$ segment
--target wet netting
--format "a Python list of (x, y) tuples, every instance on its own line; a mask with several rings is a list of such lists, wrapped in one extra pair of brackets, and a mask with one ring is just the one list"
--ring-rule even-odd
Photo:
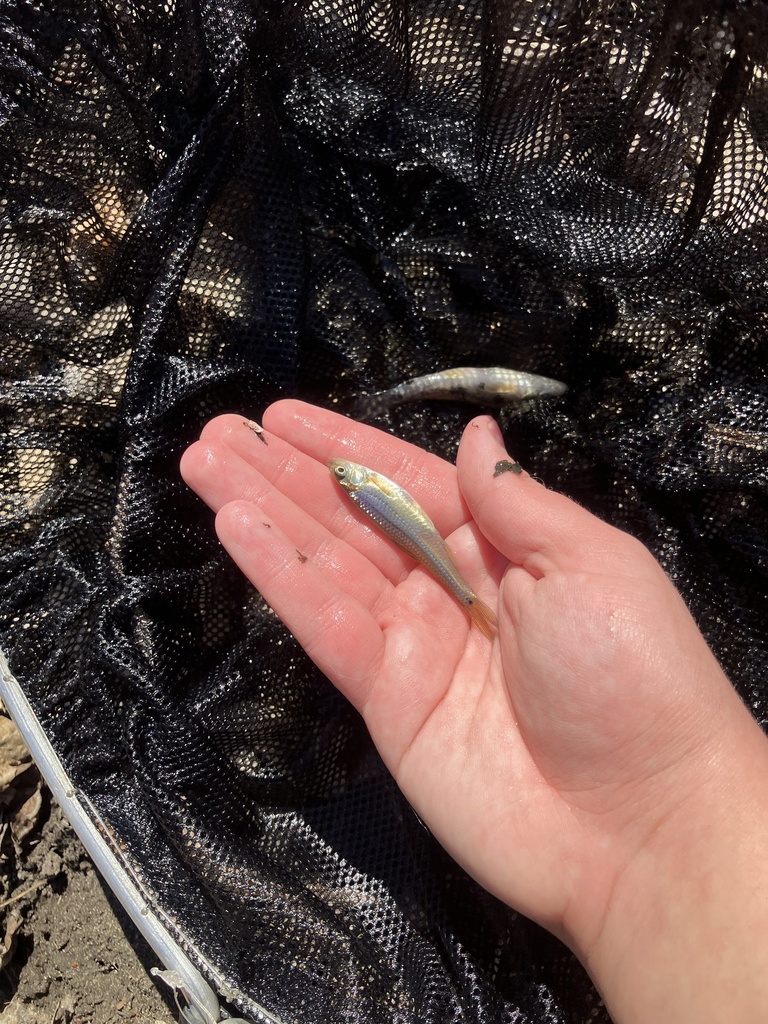
[[(413, 0), (144, 0), (0, 2), (2, 441), (2, 646), (57, 752), (190, 956), (245, 1015), (260, 1004), (285, 1022), (548, 1022), (607, 1020), (582, 968), (556, 940), (480, 891), (438, 847), (388, 777), (359, 719), (220, 550), (209, 513), (179, 479), (179, 456), (213, 414), (229, 410), (256, 417), (280, 395), (338, 406), (417, 374), (458, 365), (504, 365), (567, 381), (566, 397), (508, 408), (499, 415), (517, 457), (537, 476), (648, 543), (673, 578), (740, 694), (762, 723), (768, 721), (768, 291), (768, 10), (765, 3), (603, 0)], [(393, 408), (384, 427), (451, 459), (471, 407), (435, 402)]]

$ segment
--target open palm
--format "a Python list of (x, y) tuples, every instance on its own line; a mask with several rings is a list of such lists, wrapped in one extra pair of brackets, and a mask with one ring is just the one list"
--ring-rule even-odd
[[(616, 881), (627, 863), (659, 829), (687, 788), (677, 765), (686, 764), (691, 788), (710, 758), (711, 715), (738, 714), (740, 705), (671, 584), (643, 546), (523, 474), (493, 472), (505, 452), (493, 420), (482, 417), (468, 425), (455, 466), (371, 427), (297, 402), (279, 402), (266, 411), (261, 437), (237, 416), (218, 417), (183, 457), (182, 474), (217, 514), (217, 531), (226, 549), (323, 671), (360, 711), (385, 762), (410, 801), (451, 854), (489, 890), (582, 948), (599, 932)], [(425, 508), (452, 549), (461, 572), (480, 597), (499, 613), (498, 633), (492, 643), (470, 624), (467, 615), (430, 575), (378, 533), (332, 481), (326, 463), (334, 455), (357, 461), (398, 481)]]

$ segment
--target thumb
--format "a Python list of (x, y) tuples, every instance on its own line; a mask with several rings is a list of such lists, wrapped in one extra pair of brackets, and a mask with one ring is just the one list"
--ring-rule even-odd
[(640, 544), (626, 534), (604, 522), (565, 496), (549, 490), (524, 471), (506, 451), (500, 430), (492, 417), (482, 416), (471, 421), (464, 432), (457, 455), (458, 482), (463, 496), (482, 533), (512, 563), (523, 566), (537, 578), (552, 570), (584, 569), (585, 564), (596, 570), (616, 567), (617, 558), (623, 562), (628, 549)]
[[(596, 758), (609, 766), (617, 783), (653, 760), (656, 768), (687, 760), (698, 769), (713, 753), (727, 713), (745, 722), (750, 716), (714, 658), (679, 593), (641, 542), (601, 521), (573, 501), (544, 487), (524, 472), (496, 472), (497, 463), (510, 459), (497, 426), (488, 416), (472, 420), (463, 435), (457, 458), (458, 481), (465, 501), (481, 532), (514, 565), (522, 566), (538, 583), (520, 596), (519, 576), (501, 594), (513, 609), (518, 659), (513, 676), (513, 699), (529, 748), (538, 752), (539, 764), (547, 760), (550, 780), (558, 777), (558, 765), (569, 764), (568, 786), (576, 785), (573, 765), (585, 766), (584, 786), (594, 777)], [(651, 745), (635, 744), (633, 738), (653, 736)]]

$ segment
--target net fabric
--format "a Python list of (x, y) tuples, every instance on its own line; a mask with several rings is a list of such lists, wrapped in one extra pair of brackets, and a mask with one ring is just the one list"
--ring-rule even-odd
[[(292, 2), (1, 3), (2, 343), (2, 643), (60, 757), (184, 946), (241, 1011), (301, 1022), (577, 1022), (607, 1018), (581, 967), (554, 939), (481, 892), (442, 852), (399, 795), (354, 714), (221, 553), (208, 514), (178, 479), (178, 457), (209, 417), (225, 410), (256, 417), (272, 399), (290, 394), (328, 405), (451, 365), (506, 365), (566, 380), (567, 399), (501, 413), (512, 451), (534, 474), (647, 542), (673, 578), (738, 690), (763, 726), (768, 719), (768, 500), (767, 264), (768, 22), (765, 4), (576, 0), (448, 4), (432, 0), (309, 0)], [(387, 427), (450, 459), (470, 409), (435, 403), (393, 409)]]

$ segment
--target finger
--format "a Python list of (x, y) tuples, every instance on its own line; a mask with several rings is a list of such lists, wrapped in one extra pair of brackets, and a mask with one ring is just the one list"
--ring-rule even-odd
[(216, 527), (220, 540), (235, 562), (287, 626), (316, 665), (360, 711), (364, 707), (384, 649), (383, 634), (370, 610), (339, 588), (313, 560), (301, 557), (294, 539), (288, 535), (259, 508), (247, 502), (239, 501), (224, 506), (217, 514)]
[(265, 490), (276, 490), (324, 527), (330, 534), (347, 543), (373, 564), (385, 578), (395, 584), (402, 581), (413, 567), (413, 561), (372, 526), (370, 520), (351, 503), (331, 477), (329, 469), (273, 434), (269, 434), (266, 443), (258, 438), (240, 416), (221, 416), (207, 424), (201, 435), (201, 440), (191, 447), (182, 459), (182, 473), (187, 481), (211, 507), (218, 508), (226, 502), (240, 498), (261, 503)]
[[(315, 518), (270, 484), (268, 480), (223, 443), (200, 441), (192, 445), (182, 457), (181, 466), (182, 475), (189, 486), (215, 511), (234, 501), (245, 501), (262, 510), (270, 520), (280, 523), (282, 528), (293, 540), (297, 549), (323, 568), (336, 585), (371, 608), (388, 596), (392, 585), (388, 576), (364, 554), (329, 531)], [(399, 556), (387, 559), (387, 549), (376, 552), (392, 565), (387, 565), (397, 582), (407, 574)]]
[(439, 532), (444, 536), (468, 520), (468, 512), (458, 487), (455, 467), (448, 462), (418, 447), (375, 428), (324, 409), (293, 400), (284, 400), (271, 405), (264, 414), (264, 427), (283, 438), (295, 447), (325, 465), (330, 458), (339, 457), (360, 463), (394, 480), (414, 497), (432, 518)]
[(289, 498), (304, 508), (330, 529), (334, 529), (337, 519), (345, 513), (351, 522), (359, 521), (352, 516), (352, 507), (339, 500), (340, 494), (338, 486), (331, 477), (327, 464), (306, 454), (278, 435), (265, 431), (257, 434), (241, 416), (223, 415), (211, 420), (202, 431), (201, 442), (227, 447), (241, 459), (243, 463), (251, 467)]
[(500, 462), (511, 462), (498, 427), (490, 417), (478, 417), (467, 426), (460, 445), (457, 460), (459, 484), (470, 511), (487, 539), (511, 561), (522, 566), (537, 578), (552, 570), (615, 570), (625, 564), (639, 545), (633, 538), (599, 519), (565, 496), (549, 490), (525, 472), (495, 471)]
[(254, 501), (257, 494), (253, 484), (254, 471), (240, 460), (238, 456), (223, 444), (212, 444), (202, 440), (191, 444), (183, 454), (180, 461), (180, 471), (184, 481), (213, 511), (217, 511), (225, 504), (239, 498)]
[(293, 400), (285, 400), (273, 404), (264, 414), (264, 425), (280, 431), (291, 443), (324, 463), (336, 454), (361, 462), (392, 478), (415, 498), (430, 516), (441, 534), (449, 539), (449, 545), (462, 569), (481, 587), (484, 580), (491, 579), (496, 589), (506, 563), (469, 521), (469, 512), (458, 487), (455, 467), (446, 461), (392, 435), (324, 409)]
[(447, 545), (461, 574), (476, 593), (495, 609), (500, 583), (509, 564), (508, 558), (497, 550), (483, 534), (475, 522), (471, 521), (446, 538)]
[[(239, 498), (256, 501), (266, 489), (277, 490), (309, 512), (317, 512), (317, 519), (330, 522), (339, 512), (338, 489), (331, 479), (329, 471), (282, 441), (273, 439), (271, 452), (262, 459), (247, 458), (249, 441), (254, 439), (241, 417), (218, 417), (206, 426), (199, 441), (190, 446), (181, 458), (181, 472), (185, 480), (212, 508), (217, 509), (226, 502)], [(232, 441), (238, 434), (246, 437)]]

